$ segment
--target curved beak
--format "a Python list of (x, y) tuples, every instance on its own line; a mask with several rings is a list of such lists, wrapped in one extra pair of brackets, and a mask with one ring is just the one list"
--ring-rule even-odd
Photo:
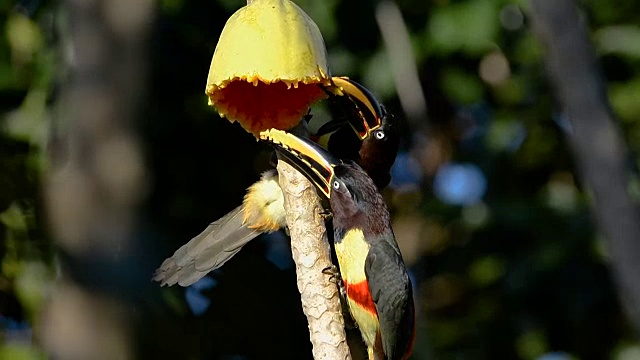
[(333, 156), (327, 151), (315, 143), (307, 139), (301, 138), (287, 132), (275, 129), (270, 129), (260, 133), (260, 139), (269, 142), (276, 150), (280, 157), (299, 171), (312, 182), (325, 198), (330, 199), (331, 191), (331, 187), (335, 174), (334, 167), (342, 162)]
[(370, 91), (360, 84), (346, 77), (331, 77), (331, 85), (327, 87), (323, 87), (328, 94), (346, 98), (341, 106), (350, 112), (348, 119), (350, 125), (358, 137), (362, 140), (366, 139), (370, 133), (381, 126), (383, 115), (383, 111), (380, 104)]

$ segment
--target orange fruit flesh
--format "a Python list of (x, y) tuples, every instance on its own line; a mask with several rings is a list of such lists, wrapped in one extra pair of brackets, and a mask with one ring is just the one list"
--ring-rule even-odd
[(229, 82), (224, 88), (218, 88), (209, 93), (210, 103), (214, 105), (219, 113), (231, 121), (238, 121), (244, 129), (257, 137), (261, 131), (272, 128), (287, 130), (297, 125), (302, 118), (307, 112), (311, 104), (326, 97), (324, 91), (316, 84), (309, 84), (299, 83), (295, 85), (289, 85), (283, 81), (279, 81), (269, 84), (259, 81), (254, 85), (246, 81), (238, 80)]

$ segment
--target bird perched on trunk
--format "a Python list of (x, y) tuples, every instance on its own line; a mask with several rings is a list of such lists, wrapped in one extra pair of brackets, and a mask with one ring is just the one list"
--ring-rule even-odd
[(415, 313), (411, 282), (390, 224), (390, 216), (384, 201), (374, 182), (356, 162), (339, 160), (313, 142), (279, 130), (268, 130), (261, 133), (261, 139), (272, 143), (280, 156), (308, 178), (328, 201), (332, 215), (335, 250), (350, 312), (360, 331), (367, 348), (370, 360), (396, 360), (405, 359), (410, 355), (413, 345), (415, 329)]
[[(282, 192), (279, 186), (277, 173), (274, 169), (264, 173), (259, 181), (253, 184), (248, 190), (241, 205), (210, 225), (197, 236), (181, 247), (157, 269), (153, 279), (164, 285), (173, 285), (190, 286), (211, 271), (220, 267), (241, 250), (244, 245), (262, 233), (274, 232), (286, 226)], [(354, 141), (341, 142), (329, 140), (329, 149), (338, 153), (341, 157), (353, 160), (360, 164), (371, 176), (379, 189), (386, 187), (390, 180), (390, 169), (395, 160), (399, 145), (399, 130), (394, 117), (387, 111), (365, 87), (347, 78), (334, 76), (331, 87), (323, 88), (345, 111), (345, 120), (330, 121), (321, 130), (322, 134), (344, 129), (347, 124), (352, 128), (356, 137)]]

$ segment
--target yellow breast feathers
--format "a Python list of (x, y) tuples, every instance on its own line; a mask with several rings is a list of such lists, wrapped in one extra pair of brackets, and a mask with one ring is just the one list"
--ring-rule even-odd
[(253, 184), (248, 190), (243, 202), (244, 208), (244, 223), (250, 228), (265, 232), (269, 232), (276, 231), (286, 225), (283, 196), (282, 191), (279, 186), (277, 173), (269, 171), (263, 174), (261, 180)]

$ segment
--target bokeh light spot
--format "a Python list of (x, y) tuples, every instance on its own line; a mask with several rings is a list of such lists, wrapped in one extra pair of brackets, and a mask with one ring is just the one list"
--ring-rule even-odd
[(480, 62), (479, 67), (479, 75), (485, 82), (491, 85), (499, 85), (505, 82), (511, 75), (510, 65), (504, 54), (501, 52), (496, 51), (485, 55)]
[(433, 186), (435, 195), (443, 202), (454, 205), (466, 205), (473, 204), (479, 201), (485, 194), (487, 185), (486, 178), (478, 166), (471, 164), (448, 163), (440, 167), (435, 177)]
[(518, 5), (513, 4), (509, 4), (504, 6), (501, 10), (499, 15), (501, 24), (505, 29), (513, 31), (520, 29), (524, 23), (524, 16), (521, 10)]

